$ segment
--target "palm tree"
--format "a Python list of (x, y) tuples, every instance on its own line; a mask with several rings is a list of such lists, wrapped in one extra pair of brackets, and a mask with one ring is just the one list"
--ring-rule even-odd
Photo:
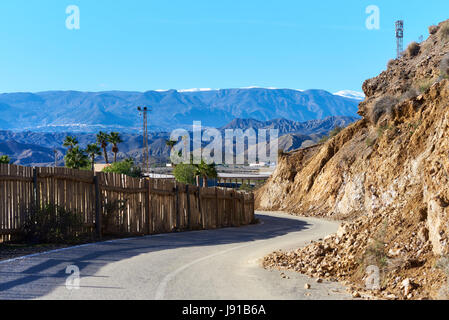
[(203, 187), (207, 187), (208, 183), (208, 178), (217, 178), (218, 174), (217, 172), (215, 163), (211, 164), (207, 164), (202, 158), (200, 163), (195, 165), (196, 169), (195, 172), (195, 176), (204, 178), (203, 179)]
[(64, 147), (67, 147), (69, 152), (73, 150), (74, 147), (78, 145), (79, 142), (78, 141), (76, 137), (71, 136), (67, 136), (64, 141), (63, 144)]
[(90, 155), (92, 167), (92, 171), (94, 171), (95, 165), (95, 157), (101, 155), (101, 149), (99, 148), (97, 144), (89, 144), (86, 149), (86, 153), (87, 153), (89, 157)]
[(107, 165), (110, 162), (108, 161), (107, 148), (109, 139), (109, 135), (107, 133), (100, 131), (97, 135), (97, 142), (103, 150), (105, 162), (106, 162)]
[(113, 146), (112, 149), (113, 154), (114, 152), (114, 163), (117, 162), (117, 153), (119, 152), (118, 145), (118, 144), (123, 142), (119, 133), (115, 132), (111, 132), (109, 135), (108, 140)]
[(173, 148), (177, 143), (177, 141), (173, 140), (166, 140), (165, 142), (167, 146), (171, 149), (173, 149)]
[[(174, 164), (171, 157), (172, 155), (173, 149), (174, 147), (177, 143), (177, 141), (173, 140), (169, 139), (171, 140), (166, 140), (165, 142), (166, 146), (170, 148), (170, 162), (172, 166), (173, 168), (174, 166)], [(182, 151), (181, 150), (178, 154), (181, 158), (182, 152)]]
[(10, 160), (9, 156), (5, 155), (1, 156), (0, 157), (0, 164), (10, 164), (11, 160)]
[(87, 155), (84, 150), (82, 150), (79, 146), (75, 146), (67, 153), (65, 157), (65, 161), (66, 167), (74, 169), (79, 169), (87, 167), (89, 164), (89, 159)]

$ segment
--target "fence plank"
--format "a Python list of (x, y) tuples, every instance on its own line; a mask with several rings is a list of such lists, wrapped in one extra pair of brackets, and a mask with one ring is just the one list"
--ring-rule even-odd
[(94, 176), (95, 192), (95, 221), (96, 231), (97, 237), (101, 238), (102, 234), (102, 225), (101, 220), (102, 216), (101, 211), (101, 194), (99, 184), (99, 178), (98, 176)]

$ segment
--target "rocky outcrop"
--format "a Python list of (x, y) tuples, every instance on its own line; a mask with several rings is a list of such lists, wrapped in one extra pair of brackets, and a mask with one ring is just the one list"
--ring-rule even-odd
[[(329, 277), (349, 281), (363, 289), (365, 285), (367, 262), (380, 268), (383, 285), (377, 296), (402, 298), (437, 297), (437, 289), (445, 283), (445, 277), (435, 265), (436, 261), (449, 254), (448, 236), (449, 232), (449, 87), (448, 74), (442, 66), (448, 61), (449, 44), (443, 31), (449, 28), (449, 22), (444, 22), (419, 48), (388, 64), (388, 69), (377, 77), (366, 81), (363, 86), (367, 98), (359, 105), (359, 113), (363, 119), (347, 128), (325, 144), (283, 156), (273, 177), (257, 193), (256, 198), (258, 209), (281, 210), (308, 216), (320, 216), (346, 220), (346, 224), (339, 234), (290, 255), (277, 253), (267, 258), (265, 265), (281, 267), (291, 266), (298, 271), (322, 277)], [(407, 278), (409, 284), (406, 295), (400, 286)]]

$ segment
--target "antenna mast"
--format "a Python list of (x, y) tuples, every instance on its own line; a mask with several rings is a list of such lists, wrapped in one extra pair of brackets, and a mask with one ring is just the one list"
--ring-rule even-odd
[(137, 107), (138, 111), (142, 114), (143, 114), (143, 167), (149, 175), (150, 171), (150, 164), (149, 145), (148, 140), (149, 142), (148, 131), (148, 114), (151, 110), (147, 107)]
[(55, 146), (53, 151), (54, 153), (54, 166), (56, 169), (57, 165), (58, 155), (58, 150), (56, 148)]
[(402, 56), (403, 48), (404, 29), (404, 22), (403, 20), (399, 20), (395, 22), (396, 27), (396, 31), (397, 49), (397, 58), (399, 58)]

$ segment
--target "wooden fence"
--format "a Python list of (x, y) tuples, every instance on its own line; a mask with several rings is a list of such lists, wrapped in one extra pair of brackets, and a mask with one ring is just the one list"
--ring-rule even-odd
[(8, 240), (20, 227), (24, 220), (26, 212), (34, 205), (42, 206), (48, 204), (53, 204), (82, 215), (85, 228), (98, 236), (107, 235), (140, 235), (220, 228), (225, 227), (235, 227), (252, 223), (254, 219), (254, 195), (224, 188), (201, 188), (166, 180), (140, 179), (113, 173), (97, 173), (61, 168), (34, 168), (0, 164), (0, 241)]

